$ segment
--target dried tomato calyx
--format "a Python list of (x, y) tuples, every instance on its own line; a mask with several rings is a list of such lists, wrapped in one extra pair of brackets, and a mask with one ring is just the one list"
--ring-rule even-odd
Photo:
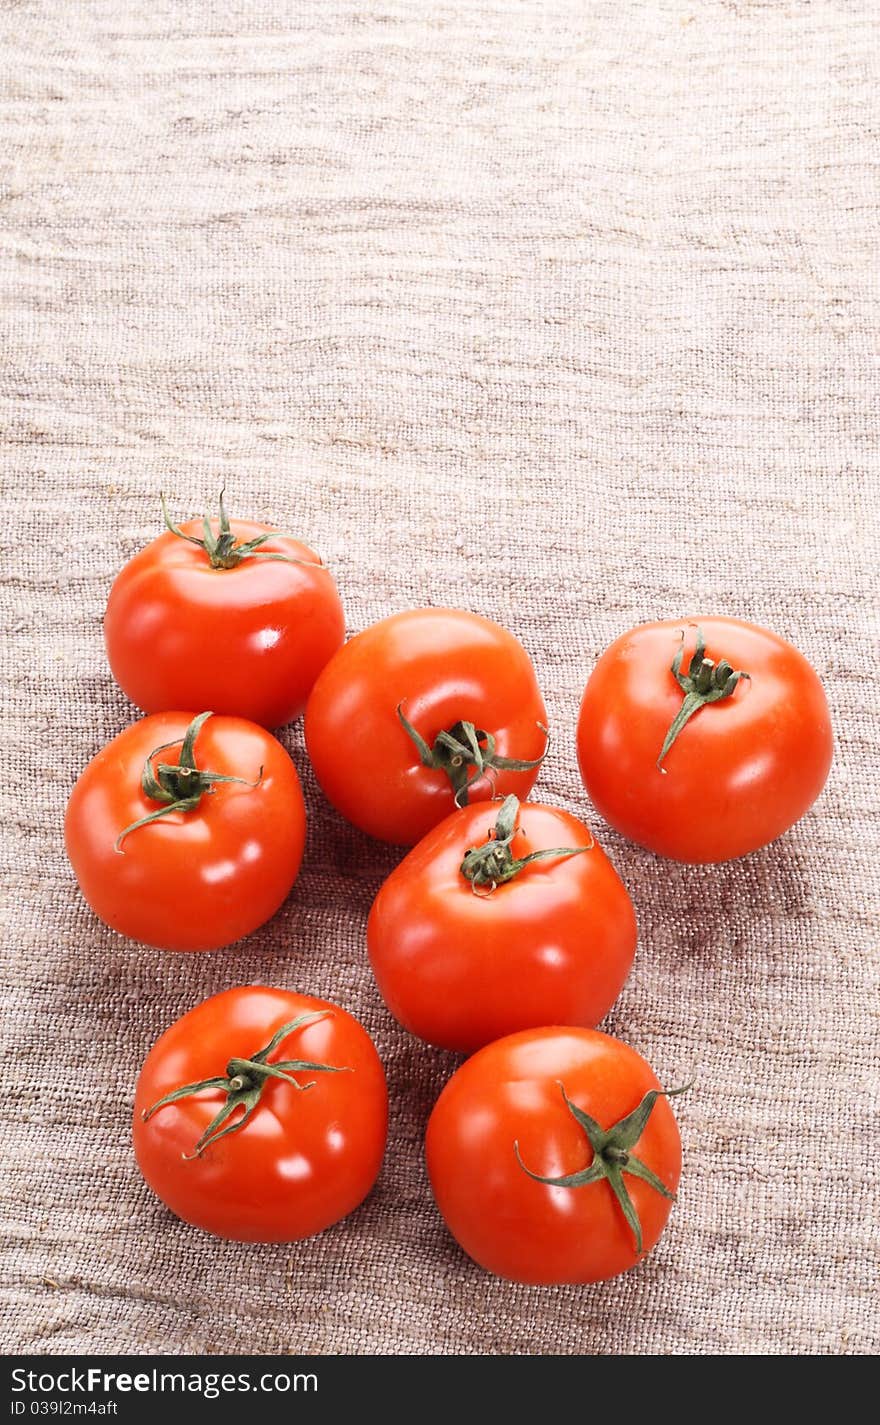
[[(402, 701), (397, 708), (397, 716), (404, 730), (416, 746), (422, 766), (442, 771), (447, 775), (453, 790), (456, 804), (460, 807), (468, 804), (468, 792), (475, 784), (499, 770), (526, 771), (539, 767), (546, 754), (546, 748), (539, 758), (532, 760), (517, 759), (500, 756), (496, 751), (496, 739), (492, 733), (475, 727), (472, 722), (459, 720), (449, 729), (438, 732), (430, 746), (404, 715)], [(547, 729), (538, 722), (539, 729), (548, 737)]]
[[(272, 1079), (280, 1079), (299, 1091), (305, 1091), (314, 1086), (315, 1080), (301, 1084), (291, 1075), (306, 1071), (329, 1072), (351, 1072), (347, 1067), (306, 1060), (291, 1060), (267, 1063), (268, 1056), (291, 1034), (307, 1025), (332, 1016), (331, 1010), (305, 1013), (282, 1026), (266, 1046), (249, 1059), (233, 1058), (228, 1061), (225, 1075), (182, 1086), (159, 1099), (153, 1106), (141, 1114), (145, 1123), (160, 1109), (183, 1098), (207, 1090), (223, 1090), (227, 1096), (226, 1101), (198, 1139), (191, 1153), (182, 1155), (187, 1162), (196, 1159), (210, 1146), (221, 1138), (243, 1128), (258, 1106), (267, 1083)], [(238, 1109), (243, 1109), (241, 1116), (230, 1122)]]
[(497, 886), (513, 879), (528, 865), (536, 861), (552, 858), (569, 857), (591, 849), (592, 845), (576, 848), (550, 848), (532, 852), (522, 857), (516, 857), (510, 846), (518, 830), (520, 803), (516, 795), (509, 795), (502, 803), (494, 826), (484, 844), (468, 850), (461, 864), (461, 873), (470, 883), (473, 890), (479, 894), (478, 888), (486, 887), (490, 895)]
[[(146, 759), (141, 778), (141, 788), (148, 799), (162, 803), (161, 807), (127, 826), (119, 835), (115, 843), (115, 850), (123, 855), (121, 847), (124, 839), (134, 831), (172, 812), (188, 812), (198, 807), (202, 797), (220, 783), (235, 783), (255, 788), (262, 779), (263, 767), (254, 782), (242, 777), (198, 769), (195, 760), (195, 741), (206, 720), (213, 715), (209, 710), (195, 717), (189, 725), (184, 736), (154, 749)], [(154, 767), (153, 758), (177, 744), (182, 743), (179, 762), (174, 764), (159, 763)]]
[(220, 570), (228, 570), (237, 567), (242, 561), (250, 559), (272, 560), (305, 565), (315, 568), (326, 568), (322, 561), (307, 560), (283, 553), (264, 550), (260, 547), (273, 538), (286, 537), (279, 531), (267, 531), (249, 540), (236, 543), (236, 537), (231, 530), (224, 502), (225, 491), (221, 490), (219, 500), (219, 532), (215, 534), (206, 515), (203, 520), (203, 539), (187, 534), (170, 518), (164, 494), (160, 495), (163, 517), (167, 530), (178, 537), (199, 547), (207, 554), (212, 568)]
[(632, 1152), (642, 1135), (658, 1098), (662, 1096), (670, 1097), (685, 1092), (692, 1087), (692, 1082), (672, 1090), (657, 1089), (647, 1092), (635, 1109), (607, 1130), (602, 1129), (599, 1123), (569, 1099), (563, 1085), (559, 1084), (566, 1107), (582, 1129), (593, 1151), (593, 1161), (581, 1171), (557, 1177), (542, 1176), (530, 1170), (521, 1158), (518, 1141), (513, 1144), (519, 1165), (529, 1177), (545, 1185), (575, 1189), (603, 1180), (608, 1182), (634, 1235), (637, 1256), (642, 1256), (643, 1246), (641, 1223), (624, 1181), (624, 1173), (639, 1178), (667, 1199), (674, 1200), (674, 1195), (648, 1166)]
[(705, 656), (705, 643), (702, 629), (697, 625), (696, 647), (685, 676), (680, 672), (683, 657), (685, 632), (681, 632), (681, 642), (672, 662), (671, 671), (685, 695), (681, 706), (667, 731), (656, 765), (665, 775), (666, 769), (661, 765), (688, 720), (703, 707), (731, 696), (740, 680), (750, 680), (750, 674), (741, 670), (735, 671), (725, 658), (717, 663)]

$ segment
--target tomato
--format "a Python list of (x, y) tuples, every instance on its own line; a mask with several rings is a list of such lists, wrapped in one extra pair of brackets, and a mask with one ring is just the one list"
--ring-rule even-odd
[(713, 617), (684, 625), (673, 621), (651, 622), (628, 631), (602, 654), (585, 688), (577, 731), (577, 751), (582, 778), (594, 805), (610, 825), (635, 842), (681, 862), (714, 863), (742, 856), (776, 839), (805, 813), (824, 787), (832, 757), (832, 736), (828, 704), (816, 672), (793, 646), (774, 633), (733, 618)]
[(329, 571), (306, 544), (253, 521), (227, 519), (221, 495), (221, 521), (191, 521), (177, 527), (165, 515), (169, 530), (127, 562), (112, 586), (103, 623), (111, 672), (129, 698), (146, 713), (191, 706), (244, 717), (268, 727), (280, 726), (298, 716), (321, 669), (344, 640), (344, 616), (337, 588)]
[(463, 611), (431, 608), (409, 611), (386, 618), (352, 639), (331, 659), (317, 681), (306, 708), (305, 741), (317, 777), (330, 802), (353, 824), (376, 838), (396, 844), (413, 844), (438, 822), (467, 801), (512, 793), (524, 799), (533, 785), (546, 744), (546, 712), (529, 657), (514, 636), (488, 619)]
[(336, 1004), (283, 989), (252, 986), (229, 989), (204, 1001), (171, 1025), (148, 1054), (136, 1086), (132, 1136), (137, 1162), (148, 1185), (180, 1219), (218, 1236), (239, 1241), (293, 1241), (316, 1234), (355, 1210), (373, 1186), (383, 1159), (387, 1126), (387, 1092), (384, 1071), (372, 1041), (358, 1021)]
[(587, 1028), (542, 1028), (519, 1032), (488, 1045), (464, 1063), (444, 1087), (429, 1120), (426, 1138), (427, 1167), (437, 1205), (455, 1239), (478, 1264), (498, 1276), (533, 1284), (595, 1282), (626, 1271), (655, 1246), (666, 1223), (680, 1175), (681, 1145), (675, 1118), (651, 1068), (636, 1051), (615, 1038)]
[(117, 932), (158, 948), (191, 952), (222, 947), (250, 933), (272, 916), (289, 893), (299, 870), (305, 840), (305, 809), (296, 770), (282, 746), (262, 727), (239, 718), (167, 712), (141, 719), (113, 739), (87, 766), (72, 789), (65, 820), (65, 838), (68, 855), (85, 899), (98, 916)]
[(630, 969), (636, 945), (636, 923), (632, 903), (617, 873), (584, 824), (562, 809), (531, 803), (521, 805), (513, 795), (502, 804), (476, 803), (452, 814), (424, 837), (384, 882), (375, 900), (368, 920), (367, 943), (375, 977), (391, 1013), (411, 1032), (440, 1047), (468, 1052), (517, 1029), (548, 1024), (595, 1025), (614, 1003)]

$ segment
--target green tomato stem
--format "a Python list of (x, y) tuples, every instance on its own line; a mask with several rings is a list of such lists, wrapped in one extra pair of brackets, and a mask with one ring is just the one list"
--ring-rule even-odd
[(483, 844), (468, 850), (461, 864), (460, 872), (469, 881), (475, 894), (480, 894), (479, 888), (488, 887), (488, 894), (492, 894), (498, 885), (509, 882), (521, 873), (526, 866), (537, 861), (552, 858), (566, 858), (590, 850), (595, 843), (591, 840), (589, 846), (574, 848), (550, 848), (533, 852), (523, 857), (516, 857), (510, 846), (517, 832), (520, 807), (519, 799), (511, 794), (503, 801), (493, 830)]
[[(268, 1055), (286, 1038), (307, 1025), (332, 1016), (332, 1011), (308, 1012), (283, 1025), (264, 1048), (248, 1059), (231, 1058), (226, 1067), (226, 1074), (183, 1086), (165, 1095), (141, 1114), (146, 1123), (158, 1110), (183, 1098), (208, 1090), (221, 1090), (227, 1094), (225, 1102), (196, 1142), (191, 1153), (182, 1155), (185, 1161), (192, 1161), (200, 1157), (206, 1149), (226, 1135), (240, 1131), (250, 1119), (259, 1104), (266, 1086), (271, 1079), (281, 1080), (301, 1092), (314, 1087), (314, 1080), (303, 1084), (291, 1076), (300, 1072), (351, 1072), (347, 1067), (306, 1060), (292, 1060), (268, 1064)], [(243, 1110), (239, 1117), (234, 1117), (239, 1109)]]
[(221, 490), (219, 500), (219, 533), (215, 535), (207, 515), (203, 519), (203, 538), (199, 538), (185, 533), (170, 517), (164, 493), (160, 497), (164, 522), (167, 530), (179, 538), (197, 546), (207, 554), (212, 568), (218, 570), (231, 570), (247, 559), (274, 560), (323, 569), (327, 568), (322, 561), (306, 560), (278, 552), (264, 551), (261, 547), (271, 539), (279, 537), (294, 538), (273, 530), (263, 533), (247, 541), (236, 542), (236, 538), (231, 529), (224, 501), (225, 490)]
[[(173, 812), (188, 812), (198, 808), (203, 795), (211, 791), (216, 784), (235, 783), (254, 788), (262, 781), (263, 771), (261, 766), (257, 779), (253, 782), (241, 777), (198, 769), (195, 760), (195, 741), (204, 724), (213, 714), (207, 710), (194, 718), (182, 738), (155, 748), (146, 759), (141, 778), (141, 788), (146, 798), (163, 803), (160, 807), (130, 824), (117, 837), (114, 850), (123, 855), (122, 843), (131, 833)], [(179, 762), (175, 764), (159, 763), (154, 770), (153, 759), (176, 744), (182, 742)]]
[[(446, 773), (453, 791), (456, 805), (461, 807), (467, 804), (469, 791), (476, 783), (500, 770), (526, 771), (539, 767), (546, 755), (547, 747), (538, 759), (528, 760), (503, 757), (496, 753), (496, 740), (494, 735), (483, 729), (477, 729), (472, 722), (460, 720), (449, 729), (438, 732), (431, 746), (407, 719), (401, 702), (397, 708), (397, 715), (403, 729), (415, 745), (422, 765)], [(549, 740), (547, 729), (538, 722), (540, 729)]]
[(702, 630), (698, 625), (696, 647), (686, 675), (681, 674), (685, 633), (681, 632), (681, 643), (673, 659), (671, 670), (685, 696), (681, 706), (667, 731), (656, 765), (661, 772), (666, 773), (663, 762), (687, 722), (706, 705), (731, 697), (740, 679), (750, 680), (750, 675), (743, 671), (735, 671), (727, 660), (723, 659), (717, 663), (705, 656), (705, 644)]
[(549, 1186), (576, 1189), (604, 1180), (610, 1185), (634, 1237), (637, 1255), (643, 1254), (643, 1240), (640, 1220), (624, 1181), (624, 1174), (639, 1178), (665, 1198), (674, 1200), (674, 1196), (651, 1169), (631, 1151), (640, 1139), (659, 1096), (671, 1097), (687, 1091), (693, 1086), (692, 1082), (671, 1090), (658, 1089), (647, 1092), (635, 1109), (607, 1130), (603, 1130), (597, 1121), (570, 1100), (561, 1081), (559, 1085), (566, 1107), (583, 1131), (593, 1152), (592, 1161), (583, 1169), (571, 1174), (557, 1177), (542, 1176), (530, 1170), (522, 1160), (518, 1141), (514, 1143), (514, 1149), (520, 1168), (536, 1182)]

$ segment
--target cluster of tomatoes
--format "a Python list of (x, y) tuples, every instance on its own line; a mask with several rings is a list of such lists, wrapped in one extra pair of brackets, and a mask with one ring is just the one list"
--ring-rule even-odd
[[(221, 498), (219, 520), (173, 524), (125, 566), (112, 587), (104, 623), (110, 667), (124, 691), (147, 714), (112, 740), (83, 771), (71, 794), (65, 828), (69, 856), (86, 901), (114, 930), (161, 949), (200, 952), (235, 942), (272, 917), (294, 885), (303, 853), (306, 818), (299, 778), (288, 754), (268, 730), (305, 713), (306, 749), (327, 799), (353, 824), (381, 840), (412, 847), (378, 892), (369, 917), (366, 948), (384, 1001), (406, 1030), (432, 1044), (469, 1055), (439, 1096), (427, 1126), (426, 1161), (437, 1206), (463, 1249), (492, 1273), (527, 1282), (595, 1281), (629, 1268), (658, 1241), (680, 1173), (680, 1138), (666, 1091), (635, 1050), (595, 1029), (619, 994), (633, 960), (638, 932), (631, 897), (589, 829), (568, 811), (527, 800), (548, 746), (547, 715), (531, 662), (517, 638), (491, 621), (459, 610), (425, 609), (395, 614), (345, 643), (343, 610), (332, 576), (310, 548), (261, 524), (229, 520)], [(177, 1215), (209, 1231), (238, 1240), (289, 1241), (315, 1234), (357, 1208), (378, 1177), (387, 1138), (387, 1089), (382, 1065), (367, 1032), (341, 1006), (288, 990), (245, 985), (214, 995), (173, 1024), (150, 1051), (138, 1080), (133, 1117), (134, 1151), (146, 1181)], [(614, 828), (660, 855), (702, 864), (741, 856), (776, 838), (807, 810), (824, 785), (833, 752), (827, 702), (815, 672), (797, 650), (773, 633), (727, 617), (651, 623), (625, 633), (600, 658), (586, 686), (576, 734), (580, 771), (594, 806)]]

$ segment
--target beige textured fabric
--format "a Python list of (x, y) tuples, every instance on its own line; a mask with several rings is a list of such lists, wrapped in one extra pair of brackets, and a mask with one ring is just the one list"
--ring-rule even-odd
[[(876, 1011), (876, 652), (872, 637), (878, 496), (878, 9), (865, 0), (99, 0), (6, 2), (0, 99), (4, 700), (4, 841), (3, 1347), (33, 1350), (412, 1352), (866, 1352), (878, 1347), (876, 1282), (878, 1049)], [(590, 816), (574, 763), (573, 728), (582, 685), (600, 649), (636, 620), (711, 610), (747, 616), (792, 638), (817, 665), (833, 702), (838, 757), (822, 802), (775, 847), (717, 870), (669, 866), (596, 826), (636, 900), (641, 932), (636, 970), (608, 1022), (671, 1080), (696, 1072), (699, 1087), (676, 1107), (687, 1153), (680, 1200), (656, 1254), (626, 1278), (592, 1288), (536, 1291), (489, 1279), (458, 1253), (431, 1206), (420, 1153), (424, 1119), (455, 1059), (425, 1049), (391, 1024), (372, 985), (362, 944), (369, 901), (396, 857), (340, 823), (315, 790), (296, 727), (283, 735), (305, 779), (312, 827), (304, 873), (273, 923), (236, 950), (187, 959), (135, 947), (101, 928), (80, 900), (62, 851), (61, 815), (76, 772), (133, 715), (104, 663), (100, 615), (114, 571), (158, 529), (158, 491), (172, 491), (177, 512), (201, 512), (224, 480), (231, 507), (300, 531), (335, 566), (352, 630), (419, 602), (468, 606), (515, 628), (536, 660), (556, 733), (539, 794)], [(139, 1181), (127, 1135), (133, 1081), (148, 1046), (174, 1017), (219, 987), (262, 979), (338, 998), (374, 1032), (389, 1071), (393, 1107), (389, 1155), (377, 1191), (351, 1221), (292, 1249), (224, 1245), (176, 1223)]]

